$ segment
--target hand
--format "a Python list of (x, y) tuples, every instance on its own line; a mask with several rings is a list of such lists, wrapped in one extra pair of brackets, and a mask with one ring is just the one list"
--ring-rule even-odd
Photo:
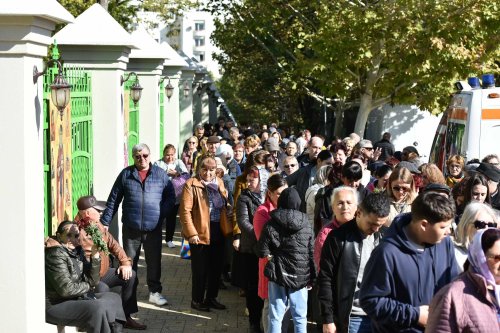
[(426, 327), (429, 313), (429, 306), (427, 305), (423, 305), (419, 307), (419, 313), (418, 324), (423, 327)]
[(178, 176), (177, 175), (177, 171), (173, 169), (169, 169), (168, 171), (167, 169), (167, 174), (172, 177)]
[(199, 237), (197, 236), (199, 235), (195, 235), (191, 237), (188, 240), (189, 243), (192, 244), (198, 244), (200, 241)]
[(323, 324), (323, 333), (335, 333), (337, 332), (336, 327), (334, 323), (330, 323), (328, 324)]
[(121, 275), (124, 280), (128, 280), (131, 278), (132, 274), (132, 267), (127, 265), (122, 265), (124, 266), (120, 266), (117, 270), (118, 275), (119, 274), (121, 273)]
[(375, 149), (373, 153), (373, 160), (377, 161), (380, 156), (382, 152), (382, 148), (380, 147), (379, 147)]
[(237, 251), (239, 251), (240, 245), (240, 239), (235, 239), (232, 244), (234, 249)]

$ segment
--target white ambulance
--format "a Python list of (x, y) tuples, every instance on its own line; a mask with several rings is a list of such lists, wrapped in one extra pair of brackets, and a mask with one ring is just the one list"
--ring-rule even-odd
[(444, 113), (436, 131), (430, 155), (429, 162), (437, 164), (444, 171), (446, 160), (452, 155), (458, 154), (469, 160), (476, 158), (480, 159), (489, 154), (498, 154), (500, 150), (500, 87), (495, 87), (493, 74), (484, 74), (480, 83), (478, 78), (470, 78), (466, 81), (456, 82), (457, 92), (452, 96), (450, 104)]

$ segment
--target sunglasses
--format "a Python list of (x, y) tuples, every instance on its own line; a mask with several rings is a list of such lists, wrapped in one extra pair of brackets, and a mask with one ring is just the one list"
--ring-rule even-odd
[(398, 192), (402, 190), (405, 192), (409, 192), (410, 190), (410, 188), (397, 186), (393, 186), (392, 188), (393, 190)]
[(500, 255), (490, 255), (488, 256), (487, 257), (487, 258), (492, 259), (496, 262), (494, 263), (496, 263), (500, 262)]
[(79, 237), (79, 233), (68, 233), (68, 235), (67, 233), (68, 237), (72, 237), (77, 238)]
[(291, 164), (287, 165), (284, 165), (284, 168), (292, 168), (296, 166), (296, 164)]
[(475, 220), (477, 221), (474, 221), (474, 227), (477, 229), (483, 229), (487, 227), (491, 228), (495, 228), (497, 227), (497, 223), (493, 222), (488, 222), (479, 220)]
[(133, 157), (137, 160), (140, 160), (141, 158), (146, 159), (149, 157), (149, 154), (144, 154), (142, 155), (136, 155)]
[(365, 147), (363, 148), (370, 151), (374, 149), (373, 147)]
[(196, 144), (196, 142), (188, 142), (188, 144)]

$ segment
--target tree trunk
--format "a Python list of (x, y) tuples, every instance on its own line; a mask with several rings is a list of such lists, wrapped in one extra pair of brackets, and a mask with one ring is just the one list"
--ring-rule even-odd
[(107, 11), (108, 11), (109, 0), (99, 0), (99, 4)]
[(358, 112), (355, 125), (354, 132), (358, 134), (361, 138), (363, 138), (368, 117), (373, 108), (372, 104), (373, 100), (372, 96), (368, 94), (364, 94), (362, 95), (361, 95), (359, 111)]
[(344, 109), (342, 107), (338, 106), (337, 107), (335, 111), (335, 120), (334, 135), (339, 137), (342, 138), (346, 135), (345, 134), (343, 130), (344, 113)]

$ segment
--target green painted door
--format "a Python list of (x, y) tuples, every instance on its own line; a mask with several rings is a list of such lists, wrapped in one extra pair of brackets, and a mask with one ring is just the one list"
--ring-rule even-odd
[(159, 146), (160, 150), (159, 154), (160, 158), (163, 156), (164, 138), (164, 100), (165, 96), (164, 91), (164, 82), (162, 81), (160, 85), (159, 94), (159, 107), (160, 113), (159, 118), (160, 116), (159, 123), (159, 134), (160, 139)]
[(135, 104), (130, 96), (130, 88), (136, 81), (131, 79), (124, 83), (124, 93), (128, 95), (128, 99), (129, 115), (128, 142), (128, 149), (129, 163), (130, 165), (134, 163), (133, 158), (131, 153), (133, 146), (139, 143), (139, 103)]
[(91, 84), (91, 76), (89, 72), (79, 68), (68, 68), (65, 73), (69, 83), (73, 85), (71, 93), (71, 143), (72, 165), (72, 199), (73, 217), (77, 212), (76, 202), (82, 196), (93, 194), (93, 134), (92, 111)]

